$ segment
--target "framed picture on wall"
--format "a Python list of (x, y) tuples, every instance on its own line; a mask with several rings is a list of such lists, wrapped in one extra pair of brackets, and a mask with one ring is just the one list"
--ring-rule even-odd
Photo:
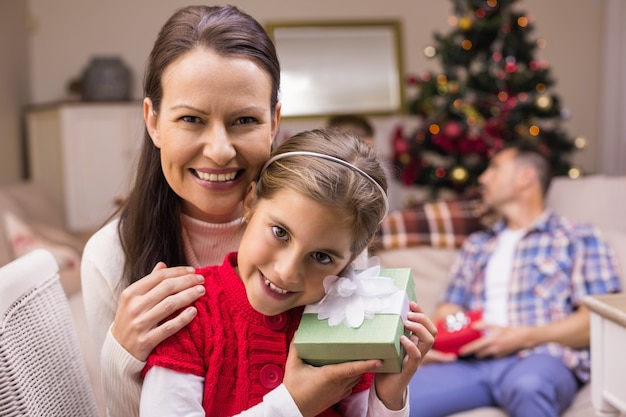
[(403, 67), (400, 23), (396, 21), (304, 22), (270, 23), (265, 26), (274, 40), (281, 65), (281, 76), (280, 99), (282, 103), (281, 117), (304, 117), (351, 113), (372, 115), (397, 113), (403, 109)]

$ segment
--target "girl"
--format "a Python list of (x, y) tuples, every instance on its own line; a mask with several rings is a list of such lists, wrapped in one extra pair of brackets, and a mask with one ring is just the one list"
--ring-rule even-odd
[(238, 414), (249, 416), (314, 416), (323, 412), (329, 416), (408, 416), (407, 385), (434, 340), (435, 326), (413, 302), (405, 327), (412, 332), (410, 339), (402, 335), (401, 343), (407, 351), (400, 374), (377, 374), (373, 385), (370, 372), (382, 364), (380, 360), (359, 361), (316, 368), (303, 363), (290, 345), (305, 305), (319, 301), (324, 295), (323, 278), (341, 274), (367, 246), (388, 209), (385, 174), (371, 150), (359, 138), (337, 130), (316, 130), (298, 134), (277, 147), (263, 168), (257, 182), (250, 186), (244, 202), (246, 227), (238, 252), (227, 255), (223, 264), (198, 269), (205, 279), (206, 292), (194, 305), (198, 312), (197, 317), (186, 327), (160, 344), (148, 359), (141, 401), (141, 414), (147, 416), (230, 416)]

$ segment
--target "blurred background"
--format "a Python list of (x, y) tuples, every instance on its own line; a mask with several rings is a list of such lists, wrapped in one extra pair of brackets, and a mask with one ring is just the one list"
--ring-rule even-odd
[[(149, 1), (145, 0), (0, 0), (0, 155), (0, 185), (24, 179), (28, 172), (24, 146), (26, 135), (24, 115), (30, 109), (79, 100), (75, 87), (94, 57), (111, 56), (119, 58), (128, 68), (130, 76), (129, 101), (141, 100), (141, 83), (145, 61), (159, 28), (174, 10), (189, 3), (178, 0)], [(626, 34), (622, 28), (626, 17), (626, 7), (621, 0), (520, 0), (515, 6), (531, 19), (533, 26), (531, 37), (541, 46), (532, 53), (549, 68), (554, 82), (550, 88), (557, 93), (564, 127), (571, 137), (585, 139), (573, 156), (572, 165), (584, 173), (626, 174), (626, 129), (623, 115), (626, 105)], [(415, 85), (406, 80), (412, 77), (413, 82), (427, 72), (441, 73), (441, 62), (427, 54), (428, 46), (436, 46), (435, 33), (447, 34), (461, 24), (451, 19), (459, 0), (391, 0), (380, 2), (318, 0), (314, 2), (299, 0), (235, 0), (231, 2), (264, 23), (311, 21), (319, 22), (392, 20), (400, 22), (401, 34), (400, 54), (402, 65), (401, 71), (404, 100), (409, 101)], [(415, 116), (404, 111), (368, 115), (375, 129), (377, 150), (391, 161), (394, 152), (393, 140), (399, 126), (408, 134), (415, 128)], [(288, 135), (304, 128), (319, 127), (325, 123), (326, 117), (283, 119), (280, 135)]]

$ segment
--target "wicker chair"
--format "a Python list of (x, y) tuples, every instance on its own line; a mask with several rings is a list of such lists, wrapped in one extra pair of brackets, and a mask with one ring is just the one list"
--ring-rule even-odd
[(29, 253), (0, 268), (0, 312), (2, 319), (0, 330), (0, 415), (8, 417), (17, 416), (39, 417), (66, 416), (97, 417), (98, 413), (94, 396), (75, 332), (67, 299), (59, 280), (58, 265), (50, 252), (40, 249)]

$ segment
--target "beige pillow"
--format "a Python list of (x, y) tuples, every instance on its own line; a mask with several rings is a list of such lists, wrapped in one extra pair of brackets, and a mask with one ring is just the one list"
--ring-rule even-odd
[(35, 249), (42, 248), (50, 251), (54, 256), (57, 261), (60, 270), (66, 268), (79, 270), (80, 266), (80, 254), (72, 247), (47, 240), (42, 236), (36, 233), (32, 227), (13, 213), (6, 210), (3, 214), (3, 219), (7, 238), (13, 251), (14, 258), (17, 258)]

